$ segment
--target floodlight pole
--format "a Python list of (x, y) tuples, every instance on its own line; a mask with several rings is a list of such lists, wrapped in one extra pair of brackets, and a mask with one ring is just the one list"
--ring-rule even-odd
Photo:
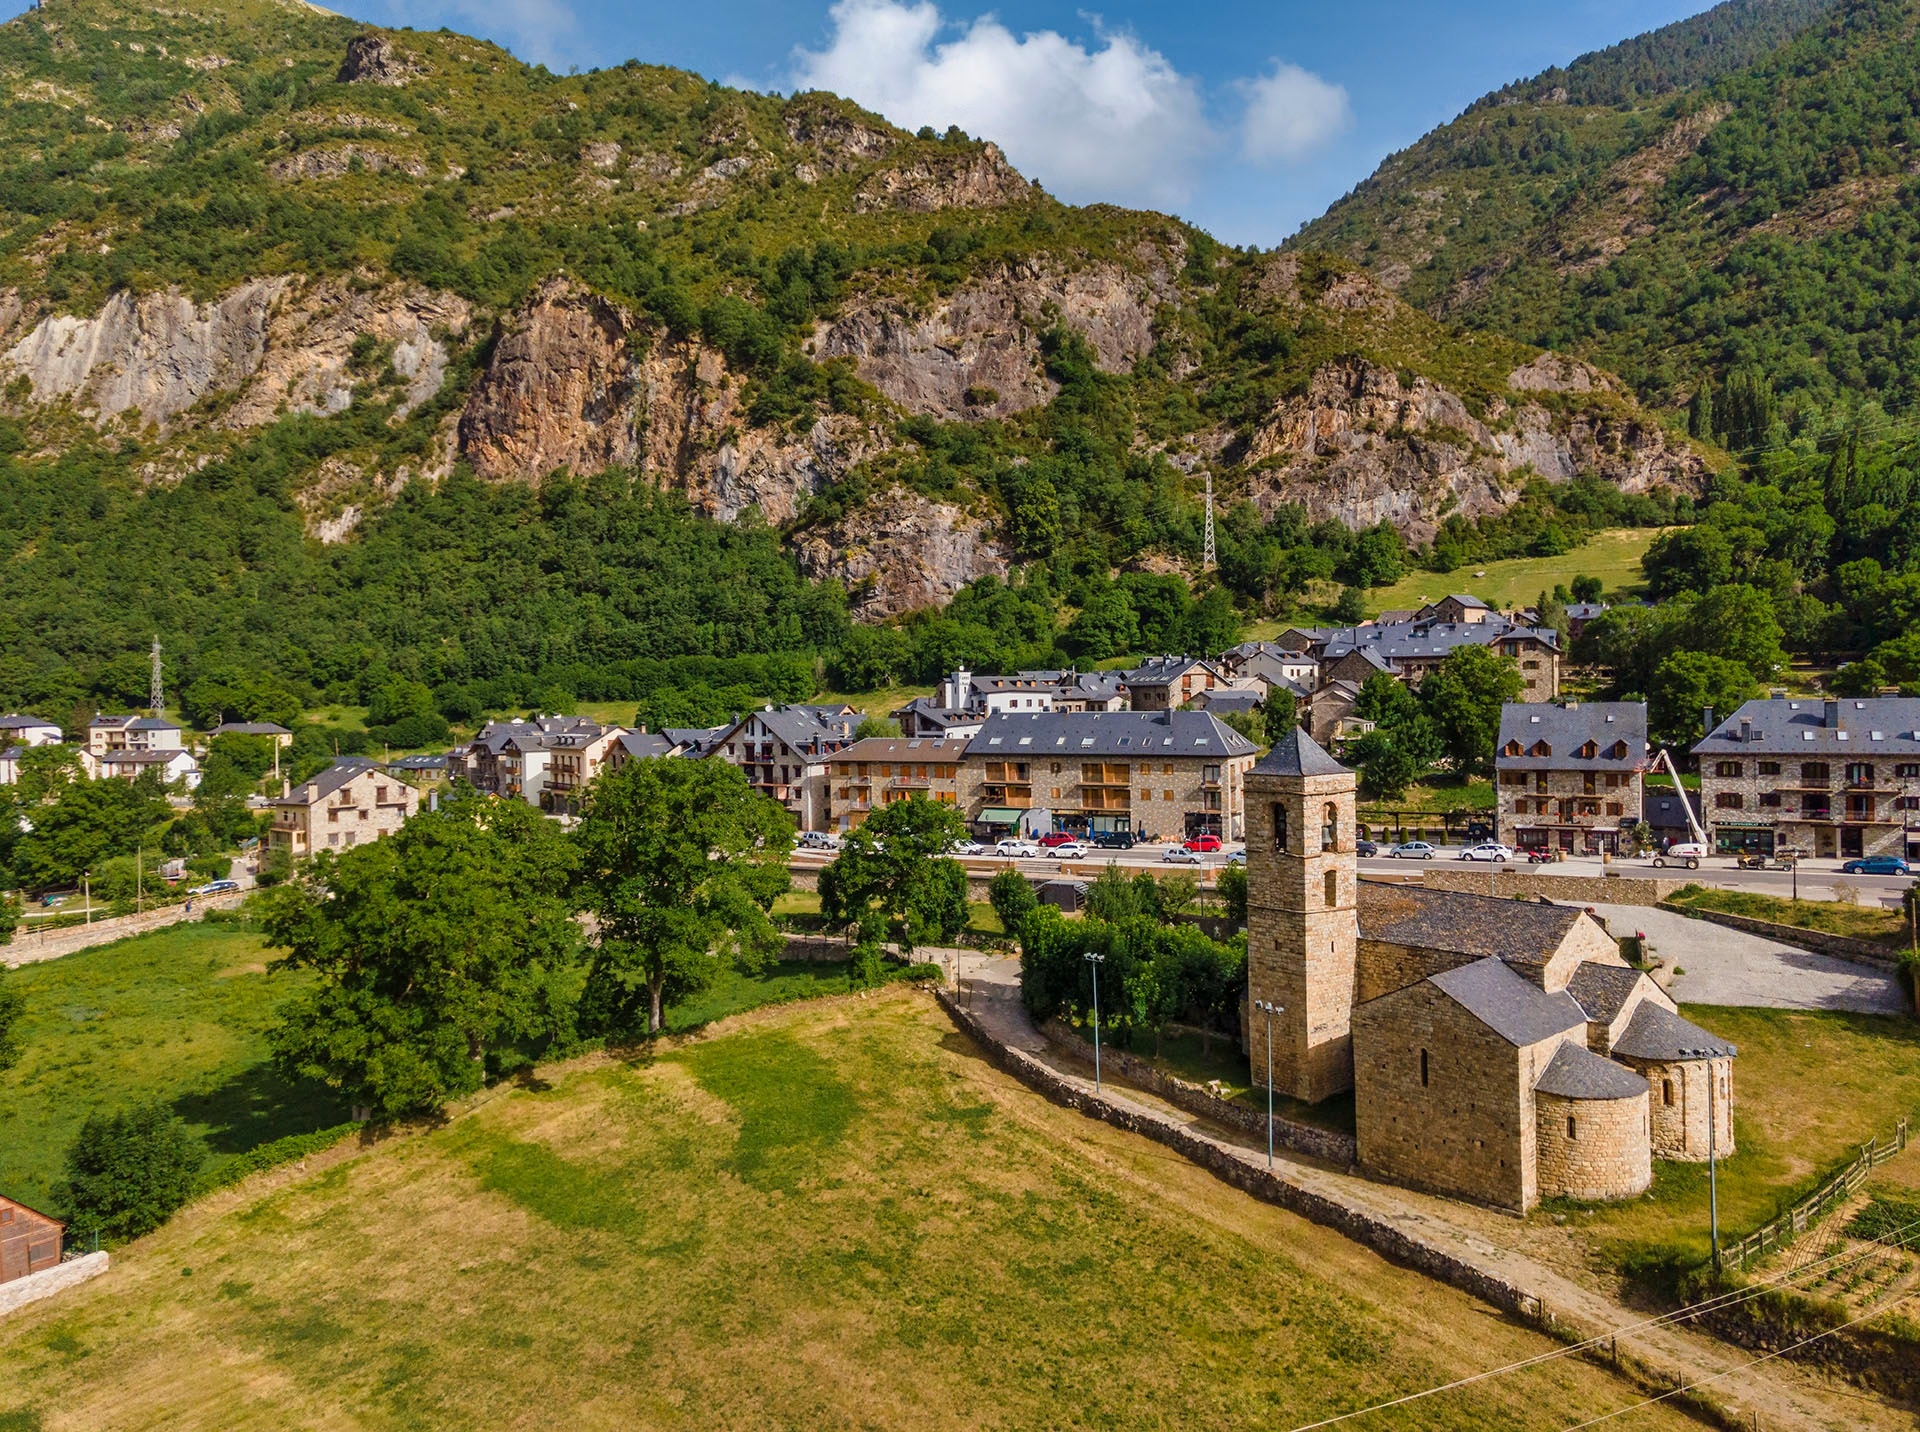
[(1095, 1058), (1096, 1094), (1101, 1091), (1101, 1082), (1100, 1025), (1098, 997), (1098, 966), (1105, 959), (1102, 954), (1089, 951), (1083, 956), (1091, 965), (1093, 992), (1094, 1046)]
[(1271, 1171), (1274, 1165), (1275, 1119), (1272, 1068), (1272, 1040), (1273, 1018), (1276, 1013), (1285, 1013), (1284, 1008), (1267, 1001), (1256, 1002), (1255, 1008), (1266, 1015), (1267, 1032), (1266, 1047), (1267, 1064), (1268, 1126), (1268, 1166)]
[(1706, 1048), (1680, 1051), (1684, 1055), (1705, 1060), (1708, 1079), (1710, 1226), (1713, 1266), (1717, 1275), (1721, 1270), (1721, 1255), (1717, 1215), (1716, 1076), (1713, 1062), (1717, 1054), (1716, 1050)]

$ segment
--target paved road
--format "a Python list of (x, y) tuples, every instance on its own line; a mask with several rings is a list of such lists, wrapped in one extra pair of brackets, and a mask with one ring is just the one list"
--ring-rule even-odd
[(1616, 905), (1594, 905), (1616, 937), (1644, 931), (1653, 950), (1670, 965), (1684, 971), (1671, 982), (1671, 992), (1680, 1002), (1714, 1005), (1900, 1014), (1906, 1006), (1891, 974), (1795, 948), (1781, 942), (1651, 907)]

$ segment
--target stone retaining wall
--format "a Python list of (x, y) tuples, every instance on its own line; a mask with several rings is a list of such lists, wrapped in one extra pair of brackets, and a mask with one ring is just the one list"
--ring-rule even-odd
[(15, 967), (51, 959), (187, 921), (200, 919), (208, 910), (233, 907), (242, 903), (250, 892), (242, 891), (210, 897), (194, 897), (190, 915), (184, 902), (135, 915), (97, 919), (85, 924), (37, 933), (29, 921), (17, 930), (11, 943), (0, 947), (0, 965)]
[[(1242, 1104), (1217, 1097), (1205, 1088), (1170, 1075), (1128, 1051), (1101, 1046), (1102, 1066), (1113, 1069), (1122, 1077), (1187, 1112), (1264, 1139), (1269, 1128), (1266, 1114)], [(1357, 1161), (1357, 1146), (1354, 1137), (1279, 1117), (1272, 1122), (1276, 1145), (1348, 1168)], [(1094, 1053), (1091, 1043), (1056, 1019), (1048, 1021), (1041, 1029), (1044, 1038), (1068, 1055), (1091, 1065)]]
[(1898, 967), (1897, 955), (1877, 942), (1842, 936), (1729, 913), (1683, 905), (1663, 899), (1659, 904), (1660, 909), (1775, 940), (1785, 944), (1845, 961), (1891, 971)]
[(109, 1267), (109, 1253), (98, 1251), (74, 1258), (38, 1272), (0, 1283), (0, 1315), (56, 1294), (105, 1273)]
[(1541, 896), (1571, 904), (1656, 905), (1682, 888), (1687, 881), (1630, 875), (1578, 876), (1548, 874), (1524, 867), (1515, 869), (1476, 863), (1456, 869), (1424, 869), (1421, 873), (1424, 888), (1508, 898)]

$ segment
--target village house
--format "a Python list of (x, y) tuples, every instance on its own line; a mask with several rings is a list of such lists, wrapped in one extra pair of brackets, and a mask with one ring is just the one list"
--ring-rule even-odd
[(1567, 703), (1561, 704), (1507, 704), (1503, 709), (1495, 757), (1498, 837), (1521, 849), (1617, 854), (1642, 816), (1642, 784), (1647, 765), (1647, 709), (1644, 703)]
[(9, 1197), (0, 1196), (0, 1285), (57, 1266), (61, 1261), (65, 1224)]
[(1293, 1098), (1313, 1104), (1352, 1091), (1359, 1166), (1376, 1177), (1522, 1212), (1551, 1197), (1603, 1200), (1637, 1196), (1652, 1183), (1652, 1159), (1704, 1160), (1710, 1120), (1717, 1152), (1733, 1151), (1731, 1045), (1686, 1021), (1652, 979), (1626, 965), (1605, 929), (1580, 909), (1366, 882), (1356, 876), (1355, 776), (1297, 729), (1275, 745), (1248, 776), (1248, 1006), (1277, 1005), (1275, 1016), (1248, 1020), (1252, 1082)]
[(1816, 700), (1775, 698), (1748, 702), (1722, 723), (1707, 718), (1707, 735), (1693, 747), (1700, 771), (1702, 814), (1714, 851), (1769, 854), (1788, 848), (1819, 858), (1888, 855), (1920, 858), (1920, 698), (1878, 698)]
[(81, 754), (82, 765), (93, 778), (134, 780), (150, 771), (157, 771), (162, 782), (168, 785), (179, 783), (189, 790), (196, 788), (201, 780), (201, 770), (190, 751), (180, 748), (140, 749), (116, 748), (97, 755), (87, 751)]
[(1257, 747), (1208, 712), (1176, 711), (1148, 712), (1006, 714), (990, 718), (965, 748), (961, 794), (963, 814), (982, 837), (1062, 831), (1084, 836), (1126, 832), (1141, 840), (1182, 840), (1205, 833), (1238, 840), (1244, 825), (1243, 777), (1257, 755)]
[(841, 706), (787, 705), (755, 711), (733, 724), (709, 747), (708, 758), (724, 760), (740, 768), (754, 789), (778, 802), (794, 816), (801, 830), (825, 830), (830, 808), (828, 758), (853, 743), (853, 733), (861, 718), (852, 708)]
[(209, 734), (211, 739), (229, 735), (253, 737), (270, 738), (278, 748), (284, 750), (291, 746), (294, 734), (288, 729), (273, 722), (223, 722), (213, 728)]
[(12, 746), (32, 747), (61, 743), (64, 733), (58, 724), (36, 716), (17, 713), (0, 716), (0, 744)]
[(1010, 711), (1111, 711), (1127, 709), (1127, 695), (1119, 673), (1064, 670), (1025, 670), (1008, 677), (975, 675), (962, 667), (940, 683), (934, 696), (919, 698), (890, 713), (906, 737), (964, 740), (976, 734), (988, 716)]
[(960, 740), (882, 737), (859, 740), (833, 754), (828, 761), (830, 799), (829, 828), (842, 833), (858, 828), (873, 810), (917, 796), (945, 805), (959, 805), (961, 782), (960, 764), (967, 742)]
[[(1472, 599), (1450, 597), (1424, 609), (1410, 622), (1390, 624), (1372, 623), (1332, 633), (1320, 649), (1322, 680), (1347, 679), (1361, 685), (1376, 670), (1386, 670), (1413, 690), (1455, 650), (1465, 646), (1485, 646), (1515, 661), (1523, 681), (1522, 698), (1533, 703), (1554, 700), (1560, 693), (1561, 659), (1557, 633), (1549, 629), (1520, 626), (1480, 605), (1465, 609), (1455, 605)], [(1461, 610), (1461, 620), (1443, 620), (1436, 614)]]
[(1351, 715), (1361, 692), (1361, 684), (1348, 679), (1335, 678), (1328, 681), (1314, 692), (1298, 710), (1297, 719), (1315, 741), (1329, 747), (1372, 730), (1375, 724), (1370, 720)]
[(283, 785), (283, 796), (269, 802), (271, 821), (266, 838), (269, 851), (284, 851), (297, 860), (322, 850), (344, 850), (389, 836), (419, 811), (419, 793), (411, 786), (364, 758), (345, 757), (300, 786)]
[(1184, 706), (1200, 693), (1228, 683), (1226, 671), (1212, 661), (1184, 655), (1165, 655), (1150, 658), (1138, 666), (1120, 673), (1130, 711), (1172, 711)]
[(524, 800), (549, 813), (571, 813), (586, 783), (594, 779), (624, 728), (603, 725), (588, 718), (571, 716), (543, 716), (524, 720), (490, 722), (450, 761), (450, 771), (486, 794)]
[(96, 757), (123, 751), (177, 751), (185, 748), (181, 727), (161, 718), (102, 713), (94, 717), (88, 728), (87, 752)]

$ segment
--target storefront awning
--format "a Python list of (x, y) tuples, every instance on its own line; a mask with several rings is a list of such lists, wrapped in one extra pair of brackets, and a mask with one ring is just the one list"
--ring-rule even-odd
[(1017, 809), (1005, 808), (987, 808), (982, 810), (978, 818), (980, 822), (988, 824), (1018, 824), (1023, 813)]

